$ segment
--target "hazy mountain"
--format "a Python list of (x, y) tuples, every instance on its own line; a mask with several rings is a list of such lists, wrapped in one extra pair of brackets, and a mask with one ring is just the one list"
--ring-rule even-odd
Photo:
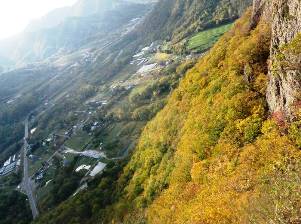
[(109, 10), (112, 10), (117, 7), (121, 5), (119, 4), (125, 4), (125, 1), (121, 0), (79, 0), (72, 8), (72, 16), (80, 17), (85, 16), (94, 15), (92, 14), (102, 13)]
[(112, 10), (117, 7), (120, 7), (121, 4), (136, 3), (147, 3), (156, 2), (153, 0), (79, 0), (76, 4), (70, 7), (59, 8), (54, 10), (50, 12), (46, 15), (41, 18), (34, 21), (27, 26), (27, 31), (31, 31), (39, 29), (44, 29), (59, 25), (65, 19), (69, 17), (83, 17), (90, 16), (96, 14), (101, 14), (108, 10)]
[[(39, 98), (44, 99), (50, 97), (54, 92), (58, 93), (67, 91), (66, 86), (69, 86), (68, 91), (73, 91), (85, 81), (82, 80), (84, 73), (88, 78), (89, 82), (101, 82), (117, 74), (121, 68), (127, 66), (127, 63), (132, 57), (139, 46), (126, 36), (131, 32), (151, 8), (152, 4), (139, 4), (127, 2), (118, 5), (111, 9), (102, 13), (83, 17), (69, 17), (59, 24), (53, 27), (24, 33), (20, 36), (1, 43), (1, 51), (7, 50), (7, 54), (17, 61), (19, 68), (3, 74), (0, 78), (0, 84), (2, 87), (0, 91), (0, 110), (9, 106), (5, 104), (6, 99), (12, 98), (18, 100), (20, 95), (31, 95), (34, 91)], [(0, 143), (0, 151), (5, 149), (8, 145)], [(6, 64), (13, 64), (5, 58), (0, 60)], [(5, 120), (12, 116), (4, 114)], [(53, 77), (59, 77), (57, 81), (52, 80)], [(124, 52), (120, 50), (124, 48)], [(13, 113), (9, 113), (14, 117)]]
[[(98, 33), (106, 33), (116, 29), (134, 17), (140, 17), (148, 8), (143, 4), (135, 3), (130, 1), (118, 0), (79, 0), (74, 6), (70, 7), (61, 8), (53, 11), (39, 20), (32, 22), (24, 32), (17, 36), (0, 42), (0, 55), (3, 59), (0, 64), (6, 67), (11, 65), (15, 62), (18, 66), (37, 61), (40, 61), (57, 54), (68, 53), (78, 48), (86, 40)], [(13, 63), (7, 64), (7, 60)]]

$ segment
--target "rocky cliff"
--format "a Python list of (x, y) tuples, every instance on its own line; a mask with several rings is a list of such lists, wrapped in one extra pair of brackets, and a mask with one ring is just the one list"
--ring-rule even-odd
[(255, 0), (253, 6), (252, 27), (260, 21), (258, 20), (264, 20), (271, 24), (272, 34), (270, 54), (269, 77), (269, 82), (267, 92), (267, 99), (271, 114), (281, 120), (285, 119), (290, 120), (294, 119), (295, 116), (300, 103), (300, 95), (299, 93), (301, 89), (300, 70), (300, 66), (295, 66), (295, 62), (300, 60), (300, 55), (293, 54), (289, 51), (284, 50), (286, 45), (291, 43), (301, 31), (301, 2), (298, 0)]

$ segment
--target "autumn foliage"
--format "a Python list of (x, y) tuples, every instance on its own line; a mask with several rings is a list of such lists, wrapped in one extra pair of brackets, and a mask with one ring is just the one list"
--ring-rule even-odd
[[(301, 147), (301, 118), (286, 126), (279, 125), (268, 112), (266, 99), (267, 73), (270, 43), (270, 27), (261, 21), (254, 30), (250, 30), (250, 10), (242, 18), (237, 21), (231, 31), (225, 34), (205, 56), (191, 69), (187, 73), (169, 99), (167, 104), (145, 128), (130, 160), (121, 173), (114, 171), (114, 176), (108, 171), (94, 191), (75, 198), (67, 204), (61, 205), (56, 211), (41, 219), (41, 223), (63, 223), (62, 220), (72, 220), (72, 223), (179, 224), (217, 224), (272, 223), (276, 224), (289, 223), (301, 223), (301, 155), (298, 147)], [(88, 207), (84, 206), (87, 201), (91, 202)]]
[[(167, 105), (147, 126), (142, 135), (138, 146), (131, 160), (125, 169), (119, 181), (122, 191), (122, 198), (113, 209), (121, 211), (119, 216), (113, 215), (114, 222), (135, 223), (168, 223), (177, 224), (189, 223), (193, 224), (240, 223), (290, 223), (288, 219), (297, 219), (300, 212), (300, 201), (293, 198), (301, 193), (299, 185), (300, 154), (291, 138), (282, 134), (277, 124), (269, 118), (265, 94), (267, 82), (267, 71), (270, 41), (270, 27), (262, 22), (253, 30), (249, 29), (250, 12), (247, 12), (235, 25), (233, 29), (222, 37), (206, 56), (200, 59), (197, 65), (188, 72), (169, 100)], [(286, 189), (286, 198), (280, 197), (282, 190)], [(289, 180), (288, 176), (295, 176)]]

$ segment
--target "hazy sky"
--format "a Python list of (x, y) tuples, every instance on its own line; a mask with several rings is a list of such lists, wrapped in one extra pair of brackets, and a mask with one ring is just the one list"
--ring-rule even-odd
[(77, 0), (0, 0), (0, 39), (12, 36), (20, 32), (27, 26), (29, 22), (42, 16), (46, 14), (53, 9), (74, 4)]

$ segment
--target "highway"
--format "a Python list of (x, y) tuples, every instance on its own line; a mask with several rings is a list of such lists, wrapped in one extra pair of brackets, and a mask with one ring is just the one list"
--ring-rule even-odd
[(28, 166), (28, 161), (27, 154), (29, 146), (27, 141), (29, 136), (28, 118), (26, 118), (25, 123), (25, 129), (23, 155), (23, 178), (21, 186), (23, 191), (25, 192), (28, 198), (29, 202), (33, 217), (35, 219), (39, 214), (37, 207), (36, 199), (34, 193), (34, 184), (33, 180), (29, 177)]

